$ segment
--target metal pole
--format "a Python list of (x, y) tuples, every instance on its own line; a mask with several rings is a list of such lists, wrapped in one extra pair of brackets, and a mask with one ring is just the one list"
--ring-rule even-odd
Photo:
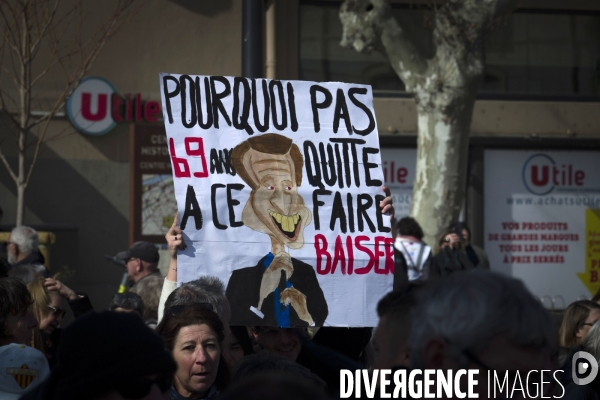
[(260, 78), (264, 76), (263, 38), (263, 30), (264, 0), (243, 0), (242, 21), (242, 76), (250, 78)]
[(267, 79), (276, 79), (276, 19), (275, 0), (271, 0), (267, 3), (265, 29), (266, 44), (265, 75)]

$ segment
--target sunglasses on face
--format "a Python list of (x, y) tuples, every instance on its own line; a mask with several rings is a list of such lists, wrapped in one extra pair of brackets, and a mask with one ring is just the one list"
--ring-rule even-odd
[(51, 309), (52, 309), (54, 316), (58, 317), (59, 316), (63, 317), (66, 315), (67, 311), (62, 309), (59, 307), (55, 307), (48, 305), (47, 307)]
[(198, 308), (208, 310), (214, 312), (216, 312), (213, 307), (212, 304), (208, 303), (193, 303), (189, 304), (175, 305), (168, 308), (168, 311), (175, 317), (179, 315), (184, 309), (189, 308)]
[(131, 379), (119, 386), (117, 390), (124, 399), (140, 399), (147, 396), (155, 383), (157, 385), (162, 393), (166, 393), (169, 389), (171, 385), (171, 375), (162, 375), (155, 378), (143, 378)]

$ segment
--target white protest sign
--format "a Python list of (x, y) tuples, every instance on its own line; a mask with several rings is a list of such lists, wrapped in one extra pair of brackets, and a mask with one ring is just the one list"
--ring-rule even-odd
[(165, 123), (174, 175), (174, 183), (180, 221), (187, 249), (178, 255), (178, 280), (185, 282), (203, 275), (216, 276), (225, 282), (232, 311), (231, 324), (254, 326), (373, 326), (377, 323), (376, 304), (380, 297), (392, 288), (394, 261), (388, 216), (382, 215), (378, 205), (384, 198), (380, 151), (370, 86), (350, 84), (161, 74), (161, 90)]
[[(532, 293), (541, 298), (548, 296), (555, 301), (555, 306), (559, 308), (583, 297), (591, 298), (600, 287), (598, 272), (600, 268), (600, 173), (600, 154), (596, 152), (572, 151), (544, 151), (488, 150), (485, 154), (485, 249), (491, 262), (492, 269), (506, 273), (523, 280)], [(546, 305), (551, 306), (548, 299)]]

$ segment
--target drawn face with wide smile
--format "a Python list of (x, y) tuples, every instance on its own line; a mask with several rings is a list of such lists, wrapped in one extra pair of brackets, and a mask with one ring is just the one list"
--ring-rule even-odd
[(245, 225), (255, 230), (266, 233), (280, 242), (291, 248), (296, 249), (304, 245), (303, 228), (311, 222), (312, 215), (305, 205), (302, 197), (298, 194), (293, 160), (289, 154), (269, 154), (250, 149), (245, 153), (243, 161), (245, 167), (251, 177), (257, 185), (256, 189), (251, 192), (250, 198), (245, 207), (242, 218)]

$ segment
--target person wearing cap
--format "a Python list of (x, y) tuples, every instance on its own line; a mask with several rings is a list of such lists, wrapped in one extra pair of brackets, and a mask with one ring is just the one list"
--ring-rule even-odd
[(161, 277), (160, 272), (158, 269), (159, 255), (158, 250), (155, 245), (150, 242), (140, 241), (134, 243), (128, 250), (120, 252), (115, 257), (125, 262), (125, 266), (127, 270), (129, 279), (134, 285), (141, 280), (151, 275), (156, 275)]
[(78, 400), (86, 399), (103, 400), (123, 399), (166, 400), (176, 366), (170, 352), (166, 350), (163, 340), (144, 324), (143, 320), (134, 313), (121, 313), (107, 311), (99, 313), (90, 313), (78, 319), (65, 329), (58, 351), (58, 364), (44, 382), (22, 398), (24, 400)]
[(0, 399), (5, 400), (15, 400), (19, 398), (32, 390), (46, 379), (50, 374), (50, 370), (48, 362), (43, 353), (38, 350), (28, 346), (15, 343), (0, 347)]

